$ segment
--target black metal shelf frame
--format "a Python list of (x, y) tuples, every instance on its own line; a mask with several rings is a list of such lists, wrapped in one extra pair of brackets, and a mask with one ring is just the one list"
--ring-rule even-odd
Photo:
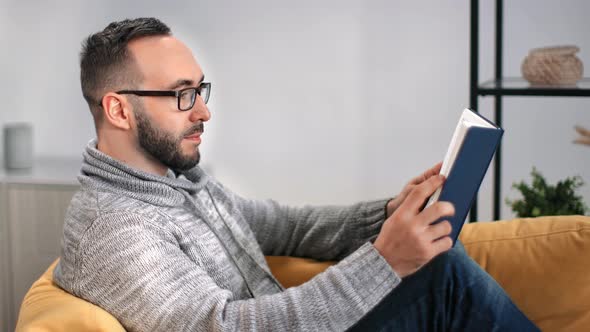
[[(590, 97), (590, 78), (583, 79), (577, 86), (561, 87), (537, 86), (529, 86), (522, 78), (503, 78), (503, 0), (496, 0), (495, 21), (495, 78), (479, 85), (479, 0), (471, 0), (470, 9), (470, 108), (476, 112), (478, 111), (478, 96), (494, 96), (494, 109), (495, 123), (502, 128), (502, 96), (542, 96), (565, 97)], [(494, 158), (493, 189), (493, 220), (500, 220), (501, 184), (502, 142), (498, 147)], [(470, 211), (470, 223), (478, 220), (477, 196)]]
[(522, 78), (504, 77), (499, 80), (490, 80), (478, 85), (477, 94), (481, 96), (496, 95), (519, 96), (535, 96), (558, 97), (590, 97), (590, 78), (583, 78), (577, 85), (571, 86), (539, 86), (531, 85)]

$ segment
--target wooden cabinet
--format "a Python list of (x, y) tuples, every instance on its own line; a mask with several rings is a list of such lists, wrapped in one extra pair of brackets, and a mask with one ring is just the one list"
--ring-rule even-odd
[(14, 331), (22, 299), (32, 284), (60, 254), (62, 232), (65, 213), (72, 197), (78, 188), (75, 179), (80, 163), (71, 164), (66, 162), (55, 165), (60, 168), (52, 173), (51, 169), (45, 168), (43, 176), (38, 173), (20, 174), (0, 174), (0, 217), (0, 258), (1, 262), (0, 281), (0, 330), (7, 331)]
[(11, 319), (10, 308), (11, 299), (8, 276), (9, 268), (8, 258), (9, 240), (7, 224), (5, 221), (6, 219), (5, 185), (0, 182), (0, 330), (5, 331), (11, 331), (9, 323)]

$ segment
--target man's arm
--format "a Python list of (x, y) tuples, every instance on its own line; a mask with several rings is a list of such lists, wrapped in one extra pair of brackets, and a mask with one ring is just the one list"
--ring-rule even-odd
[(385, 208), (387, 200), (381, 200), (358, 203), (350, 206), (317, 206), (291, 207), (282, 205), (272, 200), (256, 200), (244, 198), (226, 189), (219, 183), (211, 181), (210, 188), (213, 196), (235, 209), (232, 213), (241, 214), (253, 232), (262, 250), (265, 255), (280, 255), (302, 257), (307, 257), (324, 260), (339, 260), (345, 257), (366, 243), (375, 239), (385, 219)]
[(237, 197), (235, 199), (253, 231), (265, 255), (280, 255), (300, 257), (308, 257), (321, 260), (339, 260), (345, 257), (365, 243), (373, 241), (379, 232), (385, 219), (385, 207), (387, 200), (381, 200), (357, 203), (349, 206), (320, 206), (288, 207), (271, 200), (262, 201), (248, 200)]
[(105, 309), (113, 315), (129, 330), (156, 331), (233, 331), (344, 330), (351, 326), (375, 306), (387, 294), (401, 281), (385, 260), (371, 244), (367, 243), (351, 255), (302, 286), (291, 288), (284, 292), (252, 299), (236, 299), (230, 291), (220, 288), (199, 264), (191, 260), (181, 249), (173, 233), (148, 219), (154, 217), (139, 214), (112, 214), (104, 217), (116, 222), (116, 229), (99, 219), (86, 233), (75, 261), (76, 275), (69, 291)]
[(391, 216), (404, 201), (412, 190), (428, 179), (439, 173), (442, 163), (440, 162), (410, 181), (394, 199), (362, 202), (349, 206), (318, 206), (292, 207), (284, 206), (272, 200), (263, 201), (246, 199), (226, 189), (220, 184), (213, 180), (212, 184), (218, 189), (220, 194), (226, 194), (245, 217), (256, 237), (265, 255), (281, 255), (301, 257), (307, 257), (324, 260), (339, 260), (352, 252), (368, 241), (374, 241), (382, 226), (385, 219)]

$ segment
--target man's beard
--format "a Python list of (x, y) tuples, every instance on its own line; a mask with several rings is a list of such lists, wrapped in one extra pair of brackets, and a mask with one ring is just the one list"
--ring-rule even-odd
[(181, 143), (184, 137), (194, 134), (198, 132), (203, 132), (204, 126), (202, 122), (190, 128), (177, 137), (175, 137), (159, 128), (155, 127), (149, 119), (147, 115), (141, 107), (133, 107), (137, 110), (134, 115), (137, 121), (138, 137), (139, 146), (154, 158), (170, 168), (176, 170), (187, 170), (196, 166), (200, 160), (200, 154), (197, 148), (195, 154), (186, 156), (182, 154)]

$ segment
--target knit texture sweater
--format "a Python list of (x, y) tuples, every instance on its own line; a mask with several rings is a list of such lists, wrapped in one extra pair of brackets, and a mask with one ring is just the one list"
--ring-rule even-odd
[[(182, 173), (169, 170), (165, 176), (152, 175), (130, 167), (97, 150), (95, 139), (86, 148), (79, 178), (81, 188), (74, 196), (67, 211), (62, 242), (61, 258), (54, 272), (54, 281), (64, 290), (101, 307), (114, 316), (129, 331), (340, 331), (349, 328), (373, 308), (400, 283), (400, 279), (371, 243), (378, 233), (384, 220), (385, 200), (358, 203), (352, 206), (288, 207), (271, 200), (249, 200), (235, 194), (197, 167)], [(340, 262), (301, 286), (284, 289), (271, 273), (263, 255), (287, 255)]]

